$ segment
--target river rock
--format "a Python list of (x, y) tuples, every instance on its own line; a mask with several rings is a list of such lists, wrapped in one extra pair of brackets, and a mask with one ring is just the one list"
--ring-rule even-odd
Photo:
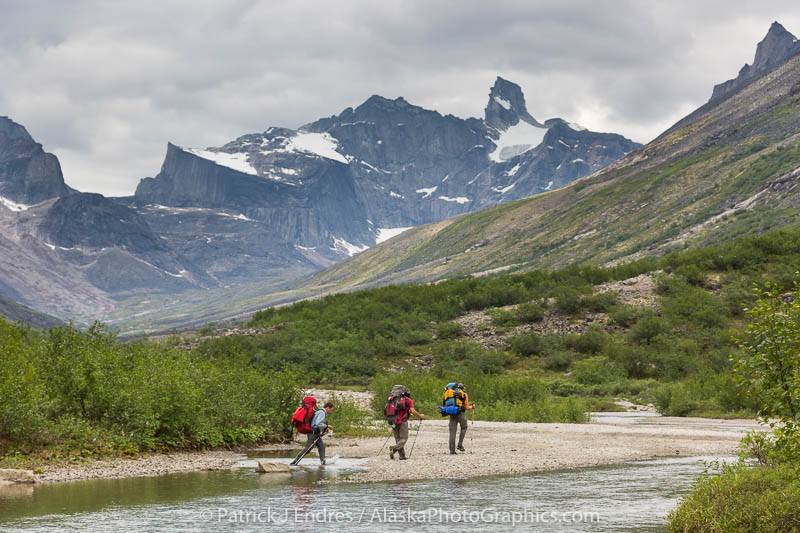
[(29, 470), (11, 469), (0, 469), (0, 485), (6, 485), (24, 483), (35, 483), (35, 480), (33, 472)]
[(262, 473), (283, 473), (290, 472), (290, 468), (289, 465), (283, 463), (269, 462), (258, 461), (258, 465), (255, 472)]

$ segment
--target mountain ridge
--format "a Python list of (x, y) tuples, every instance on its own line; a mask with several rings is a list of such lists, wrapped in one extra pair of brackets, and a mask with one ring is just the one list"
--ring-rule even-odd
[(392, 283), (423, 282), (502, 269), (506, 271), (559, 266), (574, 262), (606, 265), (676, 249), (795, 223), (800, 199), (795, 188), (800, 177), (800, 55), (793, 55), (723, 98), (710, 102), (684, 118), (651, 142), (605, 167), (557, 190), (412, 230), (327, 270), (303, 285), (304, 290), (351, 290)]

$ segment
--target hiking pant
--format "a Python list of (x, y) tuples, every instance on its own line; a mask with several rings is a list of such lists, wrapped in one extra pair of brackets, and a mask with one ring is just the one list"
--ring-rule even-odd
[(395, 442), (394, 449), (399, 452), (401, 458), (405, 456), (404, 447), (408, 440), (409, 436), (409, 432), (408, 419), (406, 419), (402, 421), (402, 423), (394, 426), (393, 431)]
[(455, 452), (456, 448), (456, 436), (457, 426), (460, 425), (460, 434), (458, 444), (460, 448), (463, 444), (464, 438), (468, 426), (466, 413), (463, 411), (458, 414), (450, 416), (449, 425), (449, 448), (451, 452)]
[[(311, 432), (307, 434), (307, 441), (306, 445), (302, 451), (298, 455), (298, 457), (302, 456), (305, 453), (313, 446), (316, 445), (318, 452), (319, 458), (322, 463), (325, 459), (325, 446), (321, 434), (317, 440), (317, 434)], [(316, 443), (314, 442), (316, 438)]]

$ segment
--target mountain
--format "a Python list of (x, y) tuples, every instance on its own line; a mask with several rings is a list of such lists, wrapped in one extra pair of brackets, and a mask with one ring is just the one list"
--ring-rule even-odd
[(718, 101), (728, 95), (742, 88), (750, 81), (757, 78), (770, 69), (796, 54), (800, 53), (800, 44), (794, 35), (787, 31), (781, 24), (776, 21), (771, 26), (764, 39), (758, 43), (754, 59), (752, 65), (744, 64), (737, 77), (715, 86), (712, 93), (711, 102)]
[(787, 40), (774, 24), (756, 54), (762, 73), (708, 103), (677, 123), (655, 140), (602, 169), (557, 190), (414, 229), (327, 270), (302, 285), (309, 292), (344, 290), (394, 283), (431, 281), (448, 277), (566, 265), (576, 263), (613, 264), (691, 246), (722, 242), (743, 235), (797, 223), (800, 209), (800, 54), (791, 55), (781, 63), (772, 58), (785, 56)]
[(591, 132), (558, 118), (539, 123), (528, 113), (521, 87), (498, 77), (490, 92), (484, 119), (462, 119), (410, 104), (402, 97), (393, 100), (374, 95), (359, 106), (306, 125), (297, 130), (272, 127), (263, 132), (245, 135), (218, 148), (190, 149), (170, 144), (160, 174), (141, 180), (133, 200), (136, 207), (159, 206), (178, 208), (226, 208), (239, 211), (243, 216), (266, 224), (279, 238), (301, 250), (308, 259), (324, 266), (372, 246), (393, 232), (549, 190), (607, 165), (640, 145), (618, 135)]
[(34, 141), (25, 128), (6, 117), (0, 115), (0, 201), (11, 209), (20, 204), (33, 204), (51, 198), (68, 194), (73, 191), (65, 185), (59, 162), (55, 156), (44, 152), (42, 146)]
[(10, 322), (19, 322), (35, 328), (49, 328), (66, 325), (64, 322), (56, 318), (36, 311), (26, 306), (20, 304), (12, 300), (0, 296), (0, 317)]
[(194, 149), (168, 144), (165, 160), (157, 176), (142, 179), (133, 198), (111, 198), (74, 191), (65, 184), (57, 159), (34, 141), (25, 128), (5, 117), (0, 121), (0, 294), (60, 317), (88, 321), (99, 318), (113, 323), (156, 323), (161, 327), (221, 319), (262, 306), (266, 293), (282, 302), (281, 292), (309, 275), (366, 249), (405, 229), (551, 189), (603, 166), (640, 146), (618, 135), (592, 132), (558, 118), (540, 123), (529, 114), (520, 87), (499, 77), (490, 91), (484, 119), (463, 119), (414, 106), (405, 100), (372, 96), (359, 106), (294, 130), (272, 127), (263, 132), (245, 135), (218, 148)]

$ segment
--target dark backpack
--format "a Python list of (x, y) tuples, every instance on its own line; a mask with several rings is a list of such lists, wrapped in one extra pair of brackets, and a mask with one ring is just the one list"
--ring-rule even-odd
[(392, 427), (396, 426), (398, 421), (403, 414), (408, 410), (407, 404), (405, 398), (411, 394), (411, 391), (404, 385), (395, 385), (389, 394), (389, 398), (386, 402), (386, 407), (383, 408), (383, 413), (386, 418), (386, 422)]
[(301, 405), (294, 413), (291, 420), (292, 424), (299, 434), (307, 434), (312, 431), (311, 422), (315, 412), (317, 402), (315, 397), (311, 396), (304, 397)]
[(402, 415), (407, 409), (406, 397), (404, 393), (401, 395), (393, 395), (388, 398), (384, 412), (387, 423), (391, 426), (396, 426)]

